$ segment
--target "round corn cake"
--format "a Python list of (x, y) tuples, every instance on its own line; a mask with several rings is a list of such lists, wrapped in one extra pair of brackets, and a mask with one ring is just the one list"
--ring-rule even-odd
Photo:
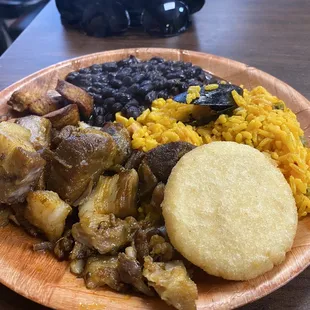
[(282, 262), (285, 258), (286, 252), (291, 249), (296, 232), (298, 219), (295, 201), (291, 190), (282, 173), (267, 156), (252, 147), (232, 142), (214, 142), (194, 149), (182, 157), (172, 171), (165, 190), (165, 197), (162, 205), (164, 217), (169, 238), (174, 246), (184, 257), (210, 274), (232, 280), (247, 280), (263, 274)]

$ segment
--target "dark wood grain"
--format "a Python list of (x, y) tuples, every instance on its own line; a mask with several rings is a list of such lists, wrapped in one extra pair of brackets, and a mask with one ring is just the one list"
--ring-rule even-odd
[[(195, 16), (195, 22), (191, 30), (181, 36), (167, 39), (155, 39), (139, 33), (132, 33), (122, 37), (103, 39), (90, 38), (71, 30), (65, 30), (59, 21), (58, 14), (52, 1), (13, 45), (0, 59), (0, 90), (25, 76), (54, 63), (70, 58), (94, 52), (127, 47), (167, 47), (189, 49), (212, 53), (234, 59), (256, 67), (273, 75), (286, 82), (310, 99), (310, 59), (309, 55), (310, 43), (309, 31), (310, 27), (310, 0), (279, 0), (275, 1), (265, 0), (228, 0), (216, 1), (207, 1), (207, 6)], [(250, 305), (243, 307), (244, 310), (265, 309), (310, 309), (310, 268), (282, 288), (268, 296)], [(44, 307), (35, 304), (0, 286), (0, 309), (44, 309)]]

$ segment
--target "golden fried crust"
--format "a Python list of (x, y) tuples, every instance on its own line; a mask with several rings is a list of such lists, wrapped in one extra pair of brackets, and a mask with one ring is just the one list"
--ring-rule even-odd
[(71, 125), (76, 126), (80, 120), (79, 112), (78, 107), (76, 104), (71, 104), (67, 106), (58, 110), (52, 112), (48, 114), (44, 115), (44, 118), (49, 119), (51, 122), (53, 127), (57, 129), (60, 129), (66, 126)]
[(254, 278), (270, 270), (284, 260), (286, 252), (291, 249), (297, 228), (297, 212), (294, 198), (289, 186), (280, 170), (272, 164), (270, 160), (264, 154), (253, 148), (232, 142), (214, 142), (197, 148), (183, 156), (171, 172), (165, 191), (165, 197), (162, 206), (168, 234), (173, 245), (184, 257), (210, 274), (232, 280), (245, 280)]
[(74, 85), (63, 80), (58, 80), (57, 86), (56, 87), (56, 91), (60, 93), (69, 103), (77, 105), (79, 109), (81, 114), (86, 118), (89, 118), (93, 110), (93, 99), (87, 92), (80, 88)]

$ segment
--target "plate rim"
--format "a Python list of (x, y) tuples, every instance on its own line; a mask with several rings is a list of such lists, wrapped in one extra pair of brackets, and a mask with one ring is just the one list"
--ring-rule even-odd
[[(188, 50), (186, 49), (160, 48), (140, 47), (139, 48), (119, 49), (88, 54), (64, 60), (41, 69), (25, 77), (6, 87), (0, 91), (0, 103), (7, 100), (7, 99), (13, 91), (17, 90), (27, 83), (28, 83), (48, 73), (64, 67), (72, 63), (76, 64), (87, 59), (95, 59), (99, 56), (106, 55), (104, 54), (117, 55), (122, 51), (124, 52), (136, 54), (140, 52), (145, 53), (150, 53), (150, 57), (152, 56), (152, 52), (161, 51), (172, 52), (179, 55), (183, 54), (192, 55), (199, 57), (203, 56), (215, 60), (223, 62), (227, 61), (234, 66), (242, 67), (246, 70), (252, 70), (259, 74), (269, 78), (275, 80), (277, 84), (289, 89), (299, 96), (310, 105), (310, 103), (308, 99), (292, 87), (285, 82), (275, 77), (268, 73), (254, 67), (241, 62), (224, 57), (202, 52)], [(257, 294), (248, 301), (244, 300), (238, 303), (234, 304), (233, 308), (239, 307), (256, 301), (261, 298), (270, 294), (288, 283), (306, 269), (310, 264), (310, 259), (308, 262), (300, 267), (297, 272), (291, 274), (286, 280), (275, 285), (272, 288), (265, 291), (260, 290), (255, 293)], [(23, 290), (22, 286), (15, 286), (10, 284), (10, 282), (4, 279), (0, 272), (0, 283), (19, 294), (40, 304), (49, 307), (54, 307), (50, 302), (44, 302), (39, 298), (30, 294), (28, 295), (25, 288)], [(310, 248), (308, 248), (308, 253), (310, 256)], [(203, 305), (200, 309), (204, 309)]]

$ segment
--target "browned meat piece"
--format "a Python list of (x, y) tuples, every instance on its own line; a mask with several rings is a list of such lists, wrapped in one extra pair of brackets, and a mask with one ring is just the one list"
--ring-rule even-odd
[(145, 220), (147, 220), (151, 225), (152, 226), (156, 226), (164, 224), (164, 222), (162, 214), (161, 204), (164, 198), (164, 192), (165, 186), (163, 183), (159, 183), (155, 188), (152, 194), (152, 195), (151, 199), (149, 203), (144, 203), (142, 204), (144, 212), (146, 216)]
[(133, 169), (138, 170), (139, 167), (142, 161), (145, 156), (145, 153), (141, 151), (135, 150), (134, 150), (126, 163), (124, 167), (126, 169)]
[(36, 114), (37, 115), (42, 116), (57, 110), (61, 108), (63, 105), (62, 99), (60, 95), (54, 91), (50, 91), (45, 94), (46, 95), (41, 95), (37, 97), (34, 101), (29, 104), (29, 110), (32, 114)]
[(70, 269), (71, 273), (75, 274), (77, 276), (82, 276), (82, 275), (84, 272), (85, 267), (86, 263), (86, 261), (82, 259), (77, 259), (70, 262)]
[(80, 242), (91, 248), (95, 248), (100, 254), (115, 253), (121, 248), (126, 246), (133, 240), (133, 236), (139, 225), (133, 217), (128, 217), (124, 220), (116, 218), (113, 214), (107, 215), (98, 215), (92, 213), (90, 217), (86, 214), (80, 215), (80, 222), (72, 226), (72, 234), (75, 240)]
[(97, 182), (100, 175), (107, 169), (113, 165), (116, 151), (115, 143), (109, 134), (96, 130), (98, 131), (93, 130), (92, 133), (77, 132), (62, 141), (56, 150), (52, 166), (47, 188), (58, 193), (60, 197), (72, 205), (82, 196), (85, 191), (89, 190), (89, 182)]
[(80, 206), (79, 211), (80, 216), (84, 217), (85, 216), (91, 217), (93, 215), (101, 215), (113, 213), (116, 217), (123, 218), (130, 216), (135, 216), (137, 213), (136, 199), (138, 187), (138, 176), (136, 171), (134, 169), (122, 172), (113, 176), (100, 176), (98, 183), (85, 203)]
[(139, 178), (139, 184), (140, 196), (143, 197), (150, 195), (153, 191), (158, 183), (158, 181), (156, 177), (144, 159), (140, 165), (139, 168), (138, 172)]
[(14, 92), (13, 93), (7, 103), (7, 104), (12, 107), (12, 109), (18, 112), (23, 112), (27, 110), (29, 106), (35, 99), (31, 93), (25, 91), (19, 90), (18, 90)]
[(0, 205), (0, 228), (5, 226), (8, 225), (9, 221), (9, 218), (11, 214), (11, 210), (6, 206), (4, 205)]
[(63, 80), (58, 80), (57, 86), (56, 87), (56, 91), (60, 93), (69, 103), (77, 105), (81, 113), (85, 118), (89, 118), (93, 111), (93, 99), (87, 92), (80, 88)]
[(149, 286), (152, 286), (163, 300), (169, 305), (171, 305), (180, 310), (196, 310), (195, 300), (198, 298), (197, 286), (189, 277), (182, 261), (173, 261), (166, 263), (161, 262), (159, 263), (154, 263), (151, 257), (146, 257), (143, 271), (143, 275), (148, 281)]
[(65, 235), (58, 240), (57, 241), (54, 248), (54, 253), (58, 260), (63, 260), (68, 258), (70, 253), (73, 249), (74, 245), (74, 241), (71, 235), (71, 231), (68, 231)]
[(115, 164), (123, 165), (127, 160), (130, 156), (132, 152), (131, 143), (131, 139), (129, 134), (127, 130), (122, 124), (109, 122), (110, 123), (106, 123), (102, 129), (102, 131), (106, 132), (111, 135), (115, 142), (117, 147), (117, 155), (115, 160)]
[(59, 131), (55, 129), (53, 130), (52, 135), (52, 148), (55, 149), (57, 148), (62, 141), (70, 137), (73, 133), (78, 131), (78, 128), (74, 126), (70, 125), (64, 127)]
[(154, 294), (152, 290), (145, 284), (142, 274), (142, 270), (141, 266), (138, 261), (134, 258), (129, 256), (124, 253), (119, 253), (118, 258), (118, 269), (117, 269), (120, 276), (120, 280), (125, 283), (131, 285), (135, 288), (140, 292), (148, 296), (154, 296)]
[(57, 193), (49, 191), (36, 191), (34, 192), (30, 192), (27, 197), (27, 206), (25, 212), (25, 218), (33, 225), (41, 230), (45, 234), (49, 241), (54, 242), (59, 239), (62, 235), (64, 231), (66, 218), (72, 210), (70, 206), (62, 200), (59, 197)]
[(44, 115), (44, 118), (49, 119), (51, 122), (53, 127), (57, 129), (60, 129), (68, 125), (73, 125), (73, 126), (77, 125), (80, 120), (79, 112), (78, 110), (78, 106), (75, 104), (70, 104), (60, 109)]
[(44, 168), (45, 162), (35, 150), (30, 141), (30, 131), (17, 124), (8, 122), (2, 122), (0, 125), (0, 203), (11, 204), (24, 201), (28, 192), (32, 190), (36, 185)]
[(156, 261), (161, 261), (166, 262), (172, 260), (174, 252), (174, 250), (171, 244), (167, 242), (166, 242), (164, 238), (158, 235), (153, 235), (155, 236), (152, 236), (149, 243), (150, 251), (150, 256)]
[(179, 141), (161, 145), (149, 151), (146, 155), (144, 160), (145, 160), (147, 164), (150, 168), (159, 181), (166, 183), (173, 167), (174, 167), (181, 157), (187, 153), (195, 148), (195, 146), (189, 143)]
[(56, 110), (60, 108), (59, 98), (54, 96), (56, 95), (47, 93), (46, 95), (39, 95), (33, 92), (21, 90), (18, 90), (13, 93), (10, 100), (6, 103), (12, 107), (12, 109), (18, 112), (23, 112), (29, 109), (31, 113), (41, 116)]
[(114, 256), (108, 256), (99, 255), (88, 258), (85, 268), (84, 273), (84, 280), (87, 288), (92, 289), (97, 287), (101, 287), (107, 285), (113, 289), (117, 291), (121, 291), (121, 292), (126, 290), (126, 286), (122, 283), (121, 284), (120, 276), (117, 270), (118, 264), (118, 258)]
[(12, 211), (12, 217), (9, 218), (17, 225), (23, 227), (26, 232), (30, 235), (34, 237), (37, 237), (39, 234), (39, 229), (34, 226), (25, 218), (25, 214), (26, 206), (23, 204), (15, 204), (10, 206)]
[(43, 148), (49, 147), (51, 142), (51, 127), (52, 129), (51, 123), (49, 120), (42, 117), (31, 115), (33, 116), (28, 116), (17, 119), (16, 123), (29, 130), (31, 134), (30, 141), (34, 146), (36, 150)]
[(79, 242), (75, 241), (74, 246), (69, 256), (70, 260), (76, 260), (85, 259), (94, 254), (94, 251), (85, 245)]
[(140, 263), (143, 264), (144, 262), (144, 257), (148, 256), (149, 254), (149, 247), (147, 234), (145, 230), (139, 229), (138, 229), (134, 236), (134, 243), (137, 254), (137, 258)]

